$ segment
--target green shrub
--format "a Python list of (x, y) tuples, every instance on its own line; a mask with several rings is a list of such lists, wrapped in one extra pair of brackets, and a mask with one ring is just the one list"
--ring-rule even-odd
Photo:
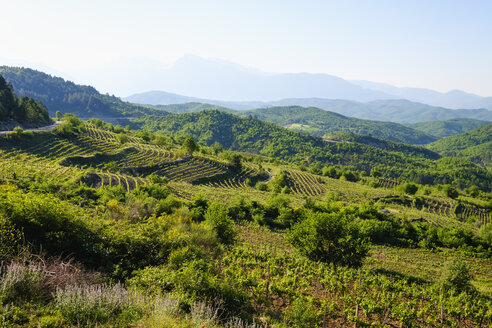
[(258, 182), (256, 185), (256, 189), (260, 191), (268, 191), (268, 185), (266, 183), (262, 182)]
[(287, 309), (285, 313), (284, 321), (291, 327), (299, 328), (312, 327), (316, 327), (318, 320), (318, 316), (316, 310), (312, 304), (304, 301), (299, 298), (293, 301)]
[(402, 191), (407, 194), (414, 195), (418, 191), (419, 187), (414, 183), (408, 182), (410, 183), (405, 183), (399, 186), (398, 188)]
[(18, 255), (22, 248), (23, 233), (0, 215), (0, 261), (10, 259), (15, 256)]
[(335, 213), (310, 213), (301, 221), (293, 226), (289, 233), (288, 239), (300, 252), (315, 261), (358, 267), (362, 265), (362, 262), (368, 252), (368, 247), (366, 241), (362, 236), (357, 226), (341, 213), (337, 212)]
[(230, 219), (228, 215), (227, 210), (224, 206), (218, 203), (214, 202), (209, 207), (206, 212), (204, 216), (206, 224), (210, 226), (216, 233), (221, 242), (225, 244), (230, 244), (234, 243), (236, 237), (236, 233), (234, 229), (234, 222)]
[(472, 289), (471, 283), (470, 282), (473, 276), (470, 272), (469, 267), (466, 262), (459, 260), (452, 260), (445, 263), (441, 273), (441, 282), (445, 288), (452, 288), (458, 291), (468, 291)]
[(492, 223), (488, 223), (483, 225), (482, 225), (479, 230), (478, 235), (483, 241), (485, 243), (489, 246), (492, 247)]

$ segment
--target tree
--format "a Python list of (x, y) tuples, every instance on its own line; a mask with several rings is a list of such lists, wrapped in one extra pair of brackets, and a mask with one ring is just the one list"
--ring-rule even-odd
[(459, 260), (450, 260), (444, 264), (442, 271), (441, 277), (441, 281), (444, 287), (457, 289), (455, 290), (459, 291), (466, 291), (472, 289), (470, 282), (473, 277), (466, 262)]
[(186, 151), (188, 155), (193, 155), (193, 151), (194, 152), (199, 150), (199, 147), (193, 137), (189, 136), (188, 136), (183, 143), (182, 148)]
[(128, 142), (129, 140), (128, 136), (127, 135), (123, 133), (119, 133), (116, 137), (118, 140), (120, 144), (124, 144)]
[(216, 155), (221, 152), (223, 151), (223, 147), (216, 141), (211, 147), (215, 155)]
[(59, 121), (62, 119), (62, 115), (60, 111), (58, 109), (56, 112), (56, 120)]
[(450, 185), (445, 185), (443, 188), (444, 194), (448, 197), (452, 198), (453, 199), (457, 198), (459, 195), (459, 193), (455, 188)]
[(229, 165), (231, 168), (231, 169), (239, 171), (241, 169), (242, 165), (241, 161), (242, 159), (241, 155), (239, 154), (233, 153), (230, 158), (229, 161)]
[(400, 189), (405, 193), (410, 195), (414, 195), (418, 190), (419, 188), (417, 184), (409, 182), (411, 183), (406, 183), (401, 185)]
[(320, 261), (328, 263), (333, 263), (337, 265), (345, 265), (353, 267), (360, 267), (368, 251), (367, 241), (362, 236), (358, 227), (340, 212), (328, 213), (318, 213), (312, 212), (307, 214), (306, 218), (293, 226), (289, 233), (288, 238), (292, 245), (296, 247), (300, 252), (315, 261)]
[(236, 235), (234, 228), (234, 223), (229, 217), (226, 208), (217, 202), (210, 203), (210, 205), (205, 214), (205, 223), (208, 224), (217, 235), (221, 242), (225, 244), (230, 244), (234, 243)]

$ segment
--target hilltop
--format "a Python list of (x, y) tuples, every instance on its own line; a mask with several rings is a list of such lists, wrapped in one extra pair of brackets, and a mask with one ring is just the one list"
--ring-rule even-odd
[(157, 113), (157, 111), (144, 106), (136, 105), (121, 101), (119, 98), (113, 96), (100, 94), (95, 88), (76, 84), (58, 77), (54, 77), (45, 73), (27, 68), (0, 66), (0, 74), (2, 74), (7, 82), (11, 83), (15, 92), (19, 95), (29, 97), (41, 102), (47, 107), (50, 115), (55, 116), (55, 112), (59, 110), (62, 114), (71, 113), (86, 118), (97, 117), (114, 118), (139, 116), (143, 114), (153, 113)]

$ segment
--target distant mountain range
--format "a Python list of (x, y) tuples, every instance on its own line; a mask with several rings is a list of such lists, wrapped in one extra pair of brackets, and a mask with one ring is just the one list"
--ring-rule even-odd
[[(139, 73), (138, 77), (145, 76), (149, 77), (143, 83), (147, 88), (152, 84), (154, 90), (164, 90), (175, 94), (190, 95), (204, 99), (216, 99), (228, 102), (246, 101), (276, 103), (272, 105), (304, 105), (299, 103), (281, 103), (275, 102), (280, 99), (298, 99), (307, 98), (340, 99), (361, 102), (367, 102), (384, 99), (405, 99), (435, 106), (456, 109), (474, 109), (481, 108), (492, 109), (492, 97), (483, 97), (457, 90), (444, 93), (426, 89), (412, 88), (399, 88), (386, 84), (363, 81), (350, 81), (327, 74), (295, 73), (266, 73), (223, 60), (215, 59), (209, 59), (188, 55), (177, 60), (173, 66), (167, 68), (159, 67), (147, 74)], [(145, 99), (145, 103), (166, 104), (162, 102), (156, 102), (156, 93), (148, 94), (151, 99)], [(135, 80), (130, 77), (114, 83), (131, 84), (135, 85)], [(130, 101), (140, 102), (133, 96), (126, 99)], [(249, 109), (260, 106), (249, 106), (241, 109)], [(131, 88), (122, 86), (121, 89), (128, 90)], [(108, 74), (112, 75), (112, 70), (108, 70)]]
[[(151, 91), (124, 98), (126, 101), (139, 104), (160, 105), (182, 104), (189, 103), (201, 103), (238, 110), (249, 110), (258, 108), (262, 108), (282, 106), (292, 106), (315, 107), (334, 112), (347, 116), (365, 119), (403, 123), (411, 123), (453, 119), (458, 118), (469, 118), (487, 121), (492, 121), (492, 111), (485, 109), (460, 109), (456, 110), (428, 105), (409, 101), (402, 99), (397, 100), (393, 99), (389, 99), (377, 100), (365, 103), (346, 100), (338, 100), (318, 98), (289, 98), (276, 101), (264, 102), (260, 101), (240, 102), (224, 101), (189, 97), (162, 91)], [(165, 107), (160, 107), (167, 110)]]

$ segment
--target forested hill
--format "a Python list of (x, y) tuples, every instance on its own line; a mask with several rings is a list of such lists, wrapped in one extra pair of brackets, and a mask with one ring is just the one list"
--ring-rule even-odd
[(468, 131), (490, 123), (489, 121), (485, 121), (481, 120), (466, 118), (458, 118), (442, 121), (433, 121), (416, 123), (408, 124), (404, 124), (407, 126), (438, 138), (443, 138), (463, 133)]
[(22, 97), (18, 98), (13, 91), (11, 85), (7, 83), (4, 78), (0, 74), (0, 126), (10, 122), (28, 125), (41, 125), (48, 124), (50, 120), (47, 109), (40, 102), (28, 97)]
[(90, 86), (77, 85), (75, 83), (34, 70), (27, 68), (23, 68), (0, 66), (0, 74), (2, 74), (7, 82), (11, 83), (16, 93), (20, 96), (24, 96), (31, 97), (41, 102), (47, 107), (50, 114), (54, 116), (55, 113), (58, 109), (62, 114), (69, 112), (85, 118), (96, 117), (135, 116), (147, 113), (159, 114), (159, 111), (150, 109), (144, 106), (136, 105), (122, 101), (117, 97), (101, 94), (94, 88)]
[(373, 136), (399, 142), (403, 142), (413, 144), (426, 144), (436, 140), (437, 138), (425, 133), (405, 126), (397, 123), (366, 120), (348, 117), (321, 109), (312, 107), (289, 106), (291, 107), (278, 107), (262, 108), (250, 111), (240, 112), (240, 115), (253, 115), (259, 119), (275, 123), (294, 130), (303, 131), (316, 136), (323, 136), (327, 134), (340, 131)]
[(440, 159), (437, 154), (424, 150), (414, 151), (420, 147), (411, 147), (412, 153), (406, 152), (405, 148), (392, 150), (383, 149), (357, 142), (327, 142), (321, 138), (289, 130), (275, 124), (262, 121), (253, 117), (241, 117), (216, 110), (206, 110), (201, 112), (169, 115), (164, 117), (149, 117), (136, 120), (142, 128), (182, 136), (190, 135), (206, 145), (211, 145), (216, 142), (228, 149), (247, 152), (256, 153), (300, 164), (342, 165), (365, 171), (377, 170), (387, 176), (412, 180), (421, 183), (452, 183), (461, 188), (474, 184), (486, 190), (492, 189), (492, 179), (487, 171), (468, 161), (450, 158)]
[(216, 109), (227, 112), (239, 114), (241, 112), (225, 107), (211, 104), (207, 103), (195, 102), (188, 102), (190, 103), (185, 103), (162, 105), (153, 105), (152, 107), (169, 112), (174, 113), (186, 113), (197, 112), (202, 111), (208, 109)]
[(474, 162), (490, 167), (492, 163), (492, 123), (491, 123), (461, 134), (442, 139), (428, 145), (428, 148), (432, 150), (440, 153), (446, 156), (455, 156), (468, 158)]

